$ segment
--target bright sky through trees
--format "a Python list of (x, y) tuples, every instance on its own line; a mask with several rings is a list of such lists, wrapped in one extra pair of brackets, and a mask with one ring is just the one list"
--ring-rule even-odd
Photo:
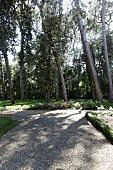
[[(64, 0), (63, 3), (64, 14), (69, 8), (70, 10), (72, 3), (73, 0)], [(9, 51), (8, 53), (8, 57), (10, 61), (12, 61), (14, 57)], [(84, 0), (86, 1), (82, 0), (80, 1), (87, 6), (89, 4), (90, 0)], [(17, 54), (20, 50), (20, 47), (18, 46), (15, 47), (16, 49)], [(19, 31), (17, 29), (18, 34), (19, 36)], [(17, 38), (21, 39), (19, 37)]]

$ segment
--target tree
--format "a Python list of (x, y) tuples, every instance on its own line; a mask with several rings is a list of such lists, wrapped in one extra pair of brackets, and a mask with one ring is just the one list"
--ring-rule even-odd
[(2, 99), (5, 100), (5, 87), (4, 78), (2, 64), (2, 58), (0, 53), (0, 71), (1, 83), (2, 88), (1, 86), (2, 89), (2, 93), (1, 91), (2, 95)]
[(7, 53), (5, 50), (3, 53), (5, 61), (7, 73), (9, 86), (10, 90), (10, 92), (11, 104), (14, 104), (15, 103), (14, 98), (14, 93), (12, 84), (11, 75), (9, 63), (7, 55)]
[(87, 39), (86, 34), (86, 29), (83, 23), (82, 18), (80, 12), (79, 0), (75, 2), (76, 9), (78, 21), (78, 25), (80, 30), (82, 42), (83, 44), (84, 50), (86, 54), (87, 65), (88, 65), (90, 71), (91, 77), (91, 79), (93, 83), (93, 87), (95, 94), (97, 100), (103, 100), (102, 92), (101, 91), (98, 78), (94, 63), (91, 52)]
[[(62, 11), (62, 1), (55, 2), (49, 1), (47, 4), (46, 1), (42, 1), (40, 5), (39, 3), (38, 6), (40, 10), (42, 21), (42, 30), (44, 34), (45, 40), (49, 43), (45, 44), (45, 48), (48, 49), (46, 48), (50, 49), (46, 51), (51, 52), (51, 51), (53, 52), (53, 56), (54, 56), (57, 68), (59, 73), (62, 86), (62, 90), (64, 101), (67, 101), (67, 95), (65, 81), (63, 75), (63, 73), (60, 59), (61, 54), (64, 49), (62, 49), (63, 47), (63, 42), (66, 43), (66, 38), (65, 40), (61, 40), (65, 37), (62, 37), (63, 33), (61, 29)], [(48, 53), (47, 55), (49, 56), (50, 54)], [(48, 7), (47, 5), (48, 3)]]
[(102, 0), (102, 29), (103, 41), (103, 45), (104, 55), (106, 66), (107, 77), (108, 81), (109, 95), (109, 101), (112, 102), (113, 102), (113, 89), (112, 80), (110, 67), (108, 55), (107, 44), (106, 37), (106, 33), (105, 18), (105, 12), (106, 4), (106, 0)]
[(62, 69), (61, 66), (59, 58), (59, 55), (56, 50), (53, 49), (53, 54), (55, 58), (56, 63), (60, 77), (61, 82), (62, 86), (62, 90), (63, 96), (64, 101), (68, 101), (66, 87), (65, 82)]
[(24, 92), (24, 67), (25, 59), (26, 55), (28, 58), (31, 53), (30, 44), (30, 42), (32, 38), (31, 30), (32, 28), (32, 12), (30, 4), (27, 2), (26, 4), (26, 1), (20, 1), (18, 4), (18, 12), (17, 10), (18, 15), (18, 17), (17, 15), (20, 31), (21, 36), (20, 45), (19, 61), (20, 69), (20, 88), (21, 100), (24, 100), (25, 97)]
[(6, 65), (7, 72), (8, 78), (8, 80), (10, 91), (11, 104), (14, 104), (15, 103), (14, 99), (13, 88), (11, 78), (10, 66), (9, 65), (7, 53), (8, 49), (8, 48), (11, 44), (13, 47), (14, 40), (16, 33), (15, 34), (16, 30), (14, 19), (15, 18), (13, 12), (14, 12), (12, 8), (13, 8), (12, 3), (0, 1), (1, 10), (0, 11), (0, 17), (1, 15), (0, 22), (1, 20), (0, 29), (0, 37), (2, 40), (0, 43), (0, 50), (2, 53), (4, 57)]

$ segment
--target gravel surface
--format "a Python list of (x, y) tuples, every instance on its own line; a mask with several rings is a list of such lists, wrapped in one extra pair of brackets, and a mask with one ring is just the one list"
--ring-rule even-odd
[(0, 139), (0, 170), (113, 170), (113, 145), (110, 144), (101, 133), (96, 130), (84, 117), (85, 112), (83, 111), (70, 110), (64, 111), (52, 111), (48, 112), (42, 111), (43, 112), (38, 111), (34, 111), (24, 112), (26, 111), (15, 113), (11, 113), (14, 120), (15, 119), (23, 120), (23, 121)]

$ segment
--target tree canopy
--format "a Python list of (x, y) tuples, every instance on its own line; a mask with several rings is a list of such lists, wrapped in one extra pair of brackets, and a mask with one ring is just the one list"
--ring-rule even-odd
[[(84, 1), (74, 0), (70, 2), (63, 0), (16, 0), (6, 1), (0, 0), (0, 22), (1, 20), (0, 28), (0, 62), (1, 64), (0, 69), (1, 83), (0, 87), (1, 91), (1, 98), (10, 98), (12, 102), (10, 103), (14, 103), (14, 98), (21, 98), (22, 101), (26, 98), (46, 98), (48, 103), (52, 97), (57, 99), (62, 98), (66, 101), (71, 98), (90, 98), (99, 100), (103, 100), (103, 98), (109, 98), (109, 102), (113, 102), (112, 73), (113, 73), (112, 58), (113, 33), (112, 29), (113, 21), (113, 12), (112, 14), (113, 3), (111, 0), (107, 1), (103, 0)], [(14, 56), (12, 61), (9, 65), (10, 55)]]

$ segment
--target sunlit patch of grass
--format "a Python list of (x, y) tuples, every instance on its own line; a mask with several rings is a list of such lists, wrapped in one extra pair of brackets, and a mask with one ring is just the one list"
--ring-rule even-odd
[(1, 100), (0, 103), (0, 110), (2, 110), (2, 106), (5, 105), (6, 106), (6, 110), (18, 109), (19, 108), (23, 106), (29, 106), (33, 105), (37, 102), (39, 102), (43, 103), (47, 101), (44, 99), (30, 99), (22, 100), (24, 101), (17, 99), (19, 100), (15, 100), (15, 104), (11, 105), (11, 104), (10, 100)]

